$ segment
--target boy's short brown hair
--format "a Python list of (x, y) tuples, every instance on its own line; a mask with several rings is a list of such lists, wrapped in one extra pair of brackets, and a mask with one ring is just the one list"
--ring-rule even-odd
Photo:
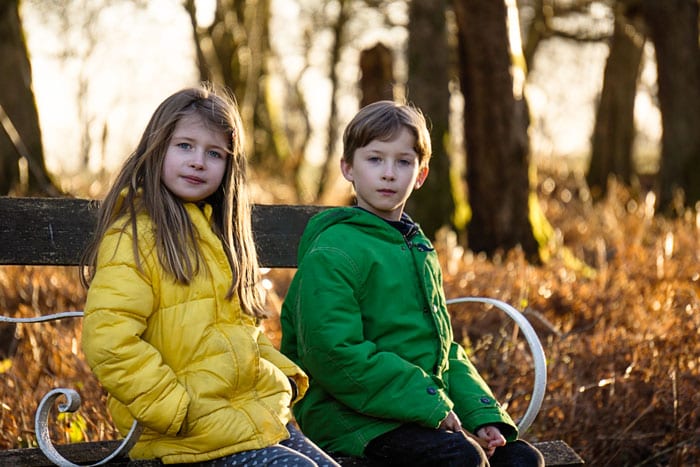
[(392, 139), (403, 128), (407, 128), (415, 137), (414, 149), (418, 155), (420, 167), (427, 167), (432, 153), (430, 136), (426, 119), (420, 110), (412, 105), (400, 103), (388, 100), (382, 100), (370, 104), (362, 108), (348, 124), (343, 135), (343, 158), (348, 164), (352, 164), (355, 151), (367, 145), (374, 140), (386, 141)]

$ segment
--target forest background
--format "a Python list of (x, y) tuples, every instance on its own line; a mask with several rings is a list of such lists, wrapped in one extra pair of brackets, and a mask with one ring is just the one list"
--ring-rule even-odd
[[(256, 202), (344, 204), (352, 193), (338, 175), (339, 136), (345, 123), (360, 106), (380, 98), (406, 98), (421, 107), (431, 120), (434, 153), (429, 184), (416, 193), (408, 210), (436, 241), (445, 270), (447, 296), (479, 295), (500, 298), (522, 309), (536, 326), (548, 357), (549, 383), (542, 411), (525, 437), (532, 440), (565, 439), (592, 465), (692, 465), (700, 455), (699, 220), (697, 203), (700, 198), (700, 61), (697, 0), (675, 0), (369, 1), (257, 0), (253, 1), (9, 0), (0, 3), (0, 194), (101, 197), (120, 162), (132, 148), (155, 105), (178, 88), (208, 79), (229, 86), (238, 97), (247, 131)], [(117, 437), (104, 408), (104, 395), (80, 357), (80, 326), (3, 326), (0, 443), (5, 447), (33, 445), (32, 420), (37, 401), (52, 387), (78, 384), (86, 402), (80, 413), (57, 428), (58, 436), (73, 440)], [(532, 367), (520, 334), (494, 311), (460, 304), (452, 309), (456, 337), (464, 342), (500, 398), (517, 417), (527, 407)], [(2, 315), (20, 316), (82, 308), (84, 296), (73, 269), (4, 267), (0, 271)], [(277, 313), (293, 270), (271, 270), (265, 275), (270, 310)], [(273, 339), (278, 331), (274, 318), (266, 326)]]

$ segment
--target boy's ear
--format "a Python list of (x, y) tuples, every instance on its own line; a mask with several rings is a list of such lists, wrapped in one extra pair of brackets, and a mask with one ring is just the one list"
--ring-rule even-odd
[(352, 164), (347, 162), (344, 158), (340, 158), (340, 165), (341, 171), (345, 179), (350, 182), (353, 182), (352, 169)]
[(418, 189), (422, 186), (425, 181), (427, 177), (429, 172), (429, 166), (425, 166), (421, 168), (420, 167), (419, 171), (414, 188), (414, 189)]

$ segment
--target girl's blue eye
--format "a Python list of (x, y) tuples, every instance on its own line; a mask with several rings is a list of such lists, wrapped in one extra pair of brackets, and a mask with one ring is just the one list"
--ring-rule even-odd
[(209, 156), (214, 158), (219, 159), (223, 158), (222, 154), (216, 151), (210, 151), (208, 152)]
[(180, 142), (182, 143), (178, 143), (176, 146), (182, 149), (188, 149), (192, 146), (190, 144), (185, 142)]

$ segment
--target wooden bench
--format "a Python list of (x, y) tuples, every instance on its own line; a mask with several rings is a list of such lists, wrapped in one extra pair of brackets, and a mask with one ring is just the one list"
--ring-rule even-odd
[[(18, 198), (0, 197), (0, 265), (48, 265), (77, 266), (85, 244), (93, 233), (97, 203), (91, 200), (60, 198)], [(70, 389), (58, 388), (49, 393), (40, 403), (35, 420), (35, 430), (40, 448), (25, 448), (0, 451), (0, 465), (7, 465), (32, 467), (56, 465), (100, 465), (149, 467), (159, 465), (158, 461), (130, 461), (126, 454), (138, 435), (138, 427), (134, 426), (135, 434), (122, 441), (86, 442), (54, 446), (48, 434), (48, 413), (54, 403), (66, 401), (59, 405), (59, 411), (76, 411), (80, 404), (78, 393)], [(309, 218), (325, 208), (318, 206), (256, 205), (253, 210), (253, 229), (258, 249), (261, 266), (272, 268), (296, 268), (296, 256), (299, 239)], [(518, 424), (523, 432), (529, 427), (536, 415), (543, 398), (546, 381), (546, 368), (540, 343), (524, 316), (508, 305), (493, 299), (468, 297), (450, 301), (482, 301), (493, 305), (507, 313), (523, 330), (535, 358), (535, 382), (530, 407)], [(563, 440), (533, 443), (543, 452), (547, 466), (582, 465), (583, 461)], [(24, 319), (0, 317), (0, 322), (43, 322), (49, 319), (80, 316), (80, 311), (47, 318)], [(362, 465), (362, 459), (338, 458), (342, 465)]]

